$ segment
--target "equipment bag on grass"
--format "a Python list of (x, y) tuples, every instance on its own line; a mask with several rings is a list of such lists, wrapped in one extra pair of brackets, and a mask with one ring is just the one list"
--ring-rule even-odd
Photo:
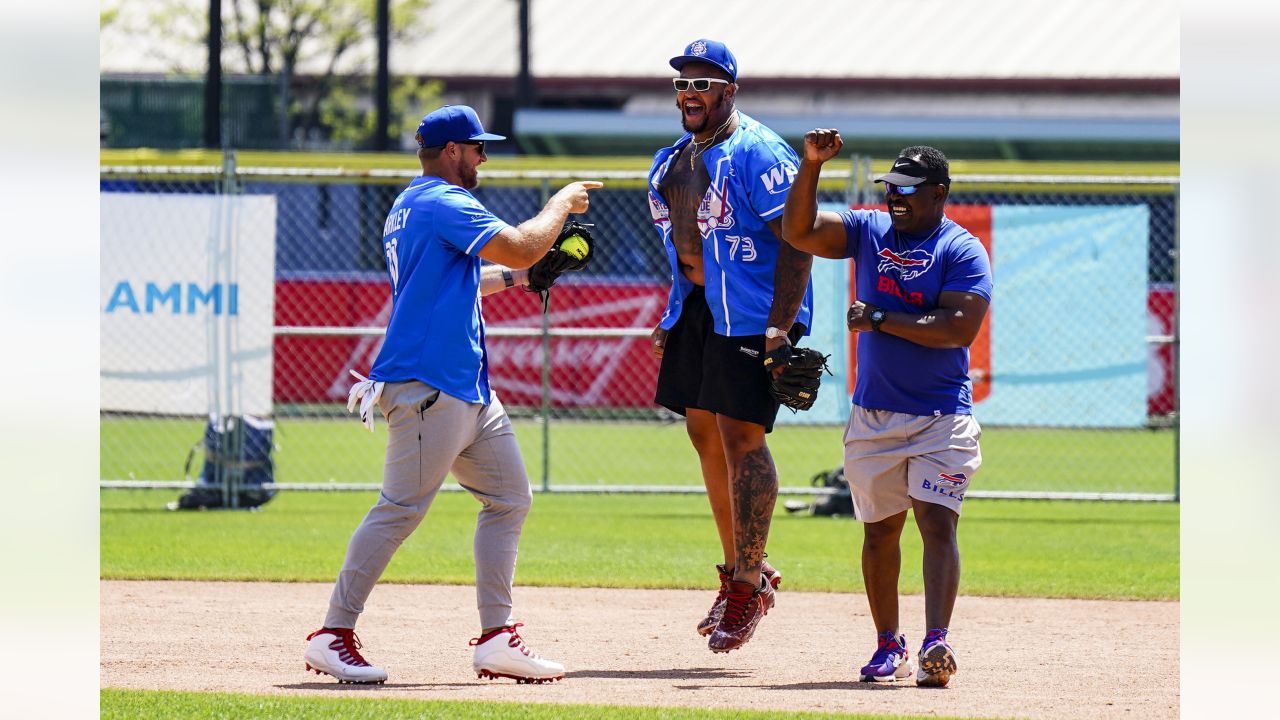
[(840, 467), (833, 470), (817, 473), (811, 480), (811, 484), (817, 487), (829, 487), (836, 491), (832, 494), (823, 496), (813, 503), (810, 514), (818, 516), (840, 516), (855, 517), (850, 490), (844, 475), (844, 468)]
[(274, 421), (248, 416), (217, 418), (211, 415), (205, 429), (203, 441), (195, 446), (188, 456), (184, 473), (189, 477), (191, 465), (197, 450), (203, 449), (204, 461), (197, 485), (169, 506), (173, 509), (200, 509), (228, 507), (229, 488), (233, 483), (237, 488), (234, 504), (242, 508), (258, 507), (273, 498), (277, 491), (262, 488), (263, 484), (274, 483), (272, 456)]

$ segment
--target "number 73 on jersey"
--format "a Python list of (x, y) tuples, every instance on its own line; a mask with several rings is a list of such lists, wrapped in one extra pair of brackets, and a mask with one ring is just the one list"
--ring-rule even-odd
[(740, 259), (746, 262), (753, 262), (757, 257), (757, 255), (753, 240), (749, 237), (731, 236), (726, 236), (725, 239), (730, 245), (729, 258), (731, 260)]

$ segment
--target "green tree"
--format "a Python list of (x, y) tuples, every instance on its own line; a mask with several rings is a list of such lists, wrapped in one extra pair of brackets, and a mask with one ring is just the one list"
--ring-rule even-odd
[[(339, 85), (332, 88), (318, 106), (318, 126), (329, 128), (329, 142), (340, 148), (355, 148), (368, 146), (373, 143), (376, 123), (376, 112), (365, 104), (361, 104), (359, 95), (346, 85)], [(423, 114), (438, 105), (443, 83), (437, 79), (421, 83), (415, 76), (392, 78), (389, 101), (391, 116), (388, 123), (388, 133), (392, 139), (410, 137), (415, 130)]]
[(118, 18), (120, 10), (117, 3), (104, 3), (100, 8), (100, 31), (114, 24)]
[[(369, 147), (376, 119), (371, 96), (376, 65), (376, 2), (368, 0), (223, 0), (223, 65), (225, 74), (241, 73), (268, 78), (276, 84), (281, 106), (289, 109), (281, 130), (293, 145), (332, 141), (344, 147)], [(196, 0), (163, 0), (150, 15), (149, 24), (154, 34), (170, 39), (168, 43), (185, 46), (183, 56), (189, 59), (193, 45), (204, 46), (207, 40), (207, 3)], [(438, 82), (419, 83), (415, 77), (392, 78), (390, 133), (399, 132), (425, 108), (436, 105), (442, 85)], [(431, 0), (390, 0), (390, 36), (392, 45), (407, 38), (420, 38), (430, 30), (424, 17)], [(174, 70), (190, 73), (197, 69), (176, 64)]]

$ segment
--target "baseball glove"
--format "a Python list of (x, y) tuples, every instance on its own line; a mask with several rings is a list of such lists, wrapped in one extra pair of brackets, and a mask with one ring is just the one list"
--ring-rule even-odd
[(584, 268), (594, 256), (594, 238), (590, 230), (593, 225), (581, 223), (575, 220), (569, 220), (545, 255), (529, 268), (526, 290), (539, 293), (542, 298), (544, 313), (548, 309), (549, 291), (563, 272), (578, 271)]
[[(816, 400), (823, 371), (832, 374), (826, 363), (829, 356), (811, 348), (800, 348), (785, 344), (766, 354), (764, 364), (766, 371), (770, 373), (772, 396), (781, 404), (789, 408), (794, 412), (811, 408)], [(779, 366), (783, 370), (775, 377), (772, 371)]]
[[(581, 270), (588, 264), (594, 255), (594, 239), (589, 229), (592, 225), (584, 224), (572, 219), (560, 233), (546, 254), (529, 268), (528, 289), (535, 292), (545, 292), (551, 288), (563, 272)], [(586, 247), (585, 255), (578, 257), (582, 252), (582, 244), (574, 242), (576, 255), (562, 249), (569, 239), (575, 237), (581, 238)]]

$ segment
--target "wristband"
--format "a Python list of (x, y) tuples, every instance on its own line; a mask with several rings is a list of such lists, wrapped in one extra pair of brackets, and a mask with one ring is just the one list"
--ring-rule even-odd
[(502, 275), (504, 282), (506, 288), (510, 288), (515, 285), (514, 276), (510, 269), (504, 268), (502, 271)]

